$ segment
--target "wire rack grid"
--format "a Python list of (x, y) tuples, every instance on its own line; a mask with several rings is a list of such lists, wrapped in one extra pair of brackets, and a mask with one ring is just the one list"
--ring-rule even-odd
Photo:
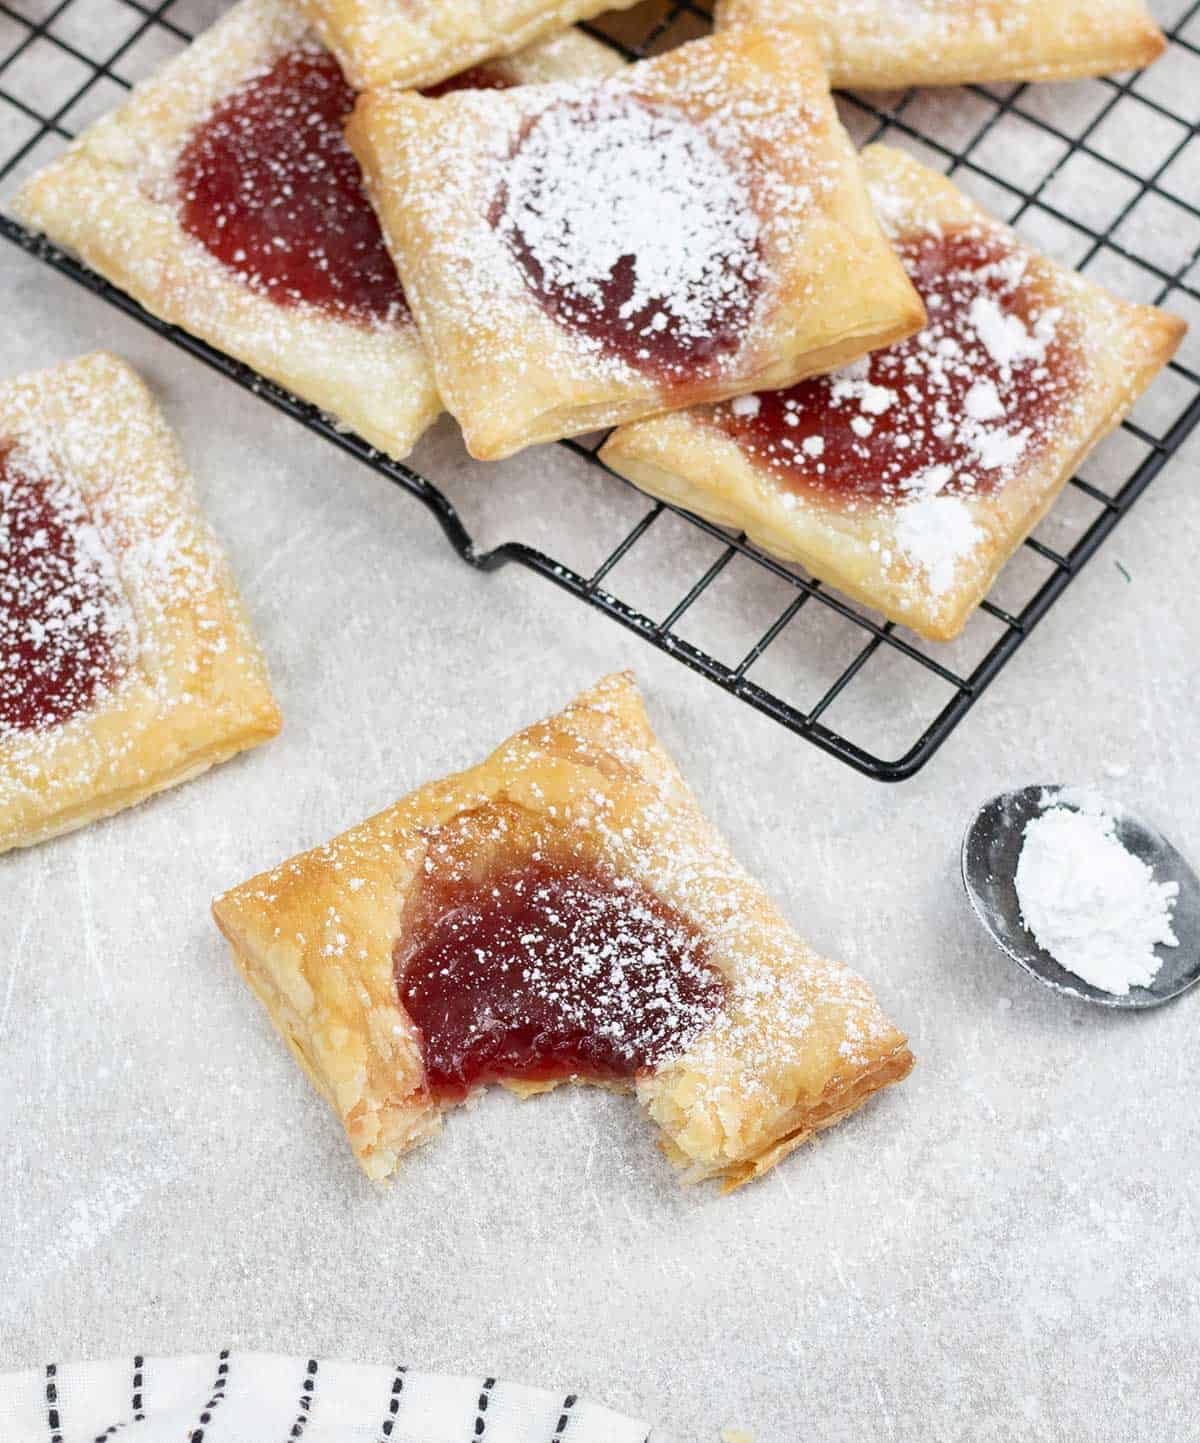
[[(154, 317), (77, 261), (0, 212), (1, 234), (364, 462), (426, 504), (461, 558), (485, 572), (516, 562), (601, 611), (787, 728), (873, 778), (894, 781), (912, 776), (947, 738), (1200, 420), (1200, 356), (1184, 351), (1123, 428), (1100, 451), (1102, 476), (1072, 479), (1073, 497), (1086, 507), (1066, 546), (1032, 534), (985, 601), (963, 644), (936, 648), (844, 599), (801, 571), (772, 559), (741, 537), (663, 503), (653, 502), (587, 574), (520, 540), (480, 548), (442, 488), (410, 467), (382, 456), (311, 407), (225, 355)], [(1168, 55), (1147, 73), (1055, 86), (1010, 85), (839, 97), (843, 118), (858, 143), (887, 139), (945, 171), (996, 213), (1062, 258), (1130, 296), (1200, 319), (1200, 18), (1200, 0), (1175, 0)], [(0, 0), (0, 196), (156, 65), (183, 47), (212, 15), (214, 0)], [(682, 582), (678, 598), (654, 617), (622, 598), (618, 585), (669, 515), (703, 535), (713, 559)], [(773, 587), (769, 623), (723, 654), (683, 633), (686, 621), (732, 565), (755, 568)], [(706, 31), (710, 14), (691, 0), (647, 0), (586, 27), (633, 60)], [(768, 656), (807, 631), (822, 637), (816, 686), (799, 661), (765, 671)], [(560, 442), (599, 472), (598, 440)], [(1004, 587), (1021, 560), (1032, 563), (1011, 601)], [(787, 692), (792, 678), (806, 680), (811, 693), (803, 702)], [(895, 725), (873, 733), (871, 723), (886, 715)]]

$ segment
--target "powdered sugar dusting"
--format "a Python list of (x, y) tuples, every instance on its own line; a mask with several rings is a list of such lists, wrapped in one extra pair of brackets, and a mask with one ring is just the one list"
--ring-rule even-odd
[(928, 324), (916, 336), (860, 359), (832, 375), (762, 396), (757, 410), (718, 411), (724, 425), (774, 473), (797, 505), (810, 497), (852, 513), (863, 509), (887, 519), (889, 539), (872, 545), (885, 571), (899, 558), (935, 598), (948, 594), (958, 583), (961, 565), (984, 538), (970, 503), (1007, 486), (1060, 439), (1074, 417), (1082, 367), (1076, 331), (1066, 319), (1050, 270), (996, 225), (918, 226), (897, 207), (884, 203), (880, 210), (928, 310)]
[(956, 581), (959, 561), (973, 550), (983, 538), (983, 531), (973, 520), (967, 504), (958, 496), (942, 496), (935, 493), (906, 503), (898, 512), (894, 533), (897, 548), (912, 566), (920, 569), (931, 592), (941, 596), (951, 590)]
[(721, 974), (707, 964), (703, 939), (682, 915), (666, 907), (633, 880), (602, 866), (547, 862), (544, 847), (476, 883), (462, 876), (464, 857), (443, 842), (431, 841), (429, 862), (439, 857), (452, 875), (434, 882), (427, 867), (421, 890), (435, 887), (437, 896), (421, 909), (429, 918), (397, 947), (397, 982), (402, 1003), (423, 1036), (427, 1077), (436, 1094), (488, 1080), (557, 1080), (579, 1074), (600, 1080), (625, 1078), (685, 1049), (725, 1002)]
[(490, 459), (532, 442), (630, 419), (671, 399), (674, 406), (739, 390), (739, 379), (787, 359), (789, 338), (776, 335), (780, 294), (799, 309), (820, 283), (821, 264), (796, 261), (796, 242), (845, 173), (836, 120), (802, 35), (787, 40), (796, 52), (795, 77), (726, 36), (699, 39), (596, 83), (525, 86), (503, 92), (459, 93), (434, 101), (379, 91), (360, 101), (348, 134), (375, 187), (386, 231), (448, 407), (463, 425), (469, 450)]
[[(358, 174), (339, 134), (331, 135), (310, 116), (297, 116), (293, 153), (281, 158), (278, 193), (269, 198), (260, 190), (244, 199), (265, 223), (258, 248), (232, 244), (223, 259), (219, 241), (222, 213), (210, 214), (209, 248), (184, 227), (190, 185), (177, 183), (180, 158), (205, 122), (227, 111), (230, 97), (262, 88), (286, 57), (319, 60), (323, 53), (292, 0), (242, 0), (183, 52), (135, 89), (126, 102), (85, 130), (69, 148), (21, 189), (14, 208), (26, 223), (48, 234), (155, 312), (331, 413), (391, 455), (404, 455), (441, 409), (415, 327), (403, 309), (390, 260), (378, 241), (369, 207), (347, 228), (348, 205), (337, 206), (334, 231), (306, 245), (295, 232), (322, 208), (311, 196), (289, 205), (286, 186), (306, 177), (318, 187), (338, 187), (353, 203)], [(368, 262), (369, 285), (347, 285), (331, 277), (320, 287), (334, 306), (313, 303), (298, 293), (293, 272), (312, 259), (312, 272), (347, 256)], [(227, 151), (237, 151), (236, 125), (223, 124)], [(282, 242), (276, 267), (264, 259), (275, 238)], [(268, 232), (282, 221), (277, 238)]]
[(748, 186), (708, 133), (682, 113), (609, 90), (586, 102), (549, 105), (524, 132), (506, 168), (493, 222), (521, 264), (534, 291), (561, 320), (599, 338), (635, 363), (648, 362), (669, 341), (671, 363), (693, 369), (716, 349), (737, 349), (762, 275), (758, 220)]

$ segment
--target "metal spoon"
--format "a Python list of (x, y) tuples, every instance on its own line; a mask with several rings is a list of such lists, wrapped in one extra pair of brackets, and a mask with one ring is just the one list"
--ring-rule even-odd
[(1177, 881), (1180, 890), (1171, 915), (1179, 946), (1155, 948), (1163, 964), (1149, 987), (1132, 987), (1126, 995), (1116, 995), (1095, 987), (1064, 968), (1039, 946), (1023, 922), (1014, 880), (1026, 824), (1052, 805), (1072, 807), (1072, 787), (1030, 786), (994, 797), (978, 810), (963, 839), (961, 862), (964, 885), (976, 914), (999, 947), (1041, 982), (1064, 993), (1111, 1008), (1145, 1009), (1158, 1006), (1176, 997), (1200, 979), (1200, 880), (1185, 859), (1159, 832), (1115, 804), (1104, 806), (1114, 820), (1116, 833), (1123, 846), (1152, 868), (1156, 882)]

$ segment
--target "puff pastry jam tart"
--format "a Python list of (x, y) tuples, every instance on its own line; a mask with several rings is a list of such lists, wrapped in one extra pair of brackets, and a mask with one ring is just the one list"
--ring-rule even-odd
[(443, 1112), (488, 1082), (526, 1094), (575, 1079), (633, 1090), (661, 1133), (661, 1145), (687, 1181), (716, 1176), (733, 1186), (767, 1170), (814, 1132), (853, 1111), (874, 1091), (907, 1075), (912, 1060), (904, 1037), (887, 1021), (866, 984), (846, 968), (815, 956), (731, 856), (652, 733), (631, 677), (619, 674), (597, 684), (559, 714), (516, 735), (473, 769), (420, 789), (357, 828), (227, 893), (213, 907), (240, 967), (291, 1048), (339, 1117), (363, 1169), (374, 1178), (392, 1173), (402, 1152), (436, 1132)]
[(485, 61), (511, 55), (601, 11), (627, 8), (638, 0), (456, 0), (452, 4), (442, 0), (298, 0), (303, 9), (357, 90), (366, 90), (391, 85), (426, 88)]
[[(290, 0), (242, 0), (223, 19), (22, 188), (16, 212), (153, 310), (334, 415), (386, 453), (403, 457), (441, 409), (428, 362), (341, 124), (354, 104), (354, 92)], [(603, 75), (621, 64), (612, 51), (578, 33), (448, 82), (496, 87), (576, 73)]]
[(506, 456), (522, 447), (706, 400), (792, 383), (913, 332), (924, 318), (919, 299), (878, 227), (813, 46), (800, 32), (775, 35), (742, 29), (685, 45), (596, 84), (453, 95), (436, 102), (390, 90), (361, 96), (346, 134), (366, 173), (446, 406), (461, 424), (468, 449), (482, 460)]
[(1143, 68), (1161, 55), (1167, 43), (1141, 0), (718, 0), (714, 19), (718, 27), (740, 24), (759, 26), (799, 25), (816, 35), (834, 87), (867, 90), (1006, 81), (1047, 81)]
[(609, 466), (648, 491), (741, 531), (778, 556), (803, 563), (814, 574), (930, 639), (955, 636), (1006, 560), (1041, 518), (1089, 449), (1122, 418), (1178, 345), (1184, 324), (1152, 308), (1126, 304), (1041, 256), (962, 195), (949, 181), (898, 152), (873, 146), (862, 157), (868, 185), (878, 212), (926, 305), (929, 324), (916, 335), (826, 376), (790, 387), (633, 425), (613, 433), (600, 454)]
[(216, 542), (198, 513), (175, 444), (144, 387), (127, 365), (99, 353), (44, 372), (0, 383), (0, 850), (40, 841), (132, 804), (275, 734), (280, 722), (262, 662)]

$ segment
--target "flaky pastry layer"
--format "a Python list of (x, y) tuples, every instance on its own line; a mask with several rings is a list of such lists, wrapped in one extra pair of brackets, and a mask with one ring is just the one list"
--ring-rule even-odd
[(715, 18), (718, 27), (742, 24), (758, 26), (801, 25), (816, 35), (834, 87), (867, 90), (1007, 81), (1050, 81), (1143, 68), (1161, 55), (1167, 42), (1140, 0), (948, 0), (774, 0), (718, 0)]
[(300, 0), (300, 5), (357, 90), (368, 90), (390, 85), (424, 88), (495, 57), (509, 56), (603, 10), (627, 8), (637, 0), (457, 0), (451, 5), (438, 0), (341, 0)]

